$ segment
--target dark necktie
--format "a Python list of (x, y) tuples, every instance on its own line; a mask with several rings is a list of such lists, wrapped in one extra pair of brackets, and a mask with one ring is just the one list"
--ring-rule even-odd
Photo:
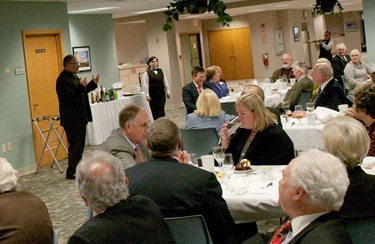
[(345, 63), (347, 62), (347, 60), (345, 56), (342, 57), (342, 58)]
[(136, 145), (135, 148), (136, 158), (138, 163), (140, 163), (144, 162), (142, 155), (139, 149), (138, 145)]
[(317, 103), (316, 102), (321, 93), (321, 87), (319, 87), (318, 91), (313, 101), (313, 103)]
[(291, 225), (291, 221), (286, 221), (282, 226), (277, 229), (270, 243), (273, 244), (279, 244), (284, 240), (287, 235), (290, 230), (291, 232), (292, 227)]

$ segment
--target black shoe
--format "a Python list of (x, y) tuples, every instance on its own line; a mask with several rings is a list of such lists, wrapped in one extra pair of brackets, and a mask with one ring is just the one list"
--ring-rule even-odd
[(73, 174), (67, 173), (66, 175), (66, 179), (70, 179), (75, 180), (76, 179), (75, 174)]

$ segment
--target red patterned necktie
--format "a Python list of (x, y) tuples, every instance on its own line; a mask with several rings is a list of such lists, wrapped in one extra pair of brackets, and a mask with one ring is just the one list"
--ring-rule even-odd
[(144, 161), (142, 155), (139, 149), (138, 145), (135, 146), (135, 151), (138, 164), (139, 163), (145, 162)]
[(280, 227), (279, 228), (275, 233), (275, 234), (272, 239), (270, 243), (273, 244), (279, 244), (284, 240), (287, 235), (290, 230), (291, 232), (291, 221), (287, 221)]
[(198, 86), (198, 91), (200, 95), (202, 92), (202, 87), (200, 86)]

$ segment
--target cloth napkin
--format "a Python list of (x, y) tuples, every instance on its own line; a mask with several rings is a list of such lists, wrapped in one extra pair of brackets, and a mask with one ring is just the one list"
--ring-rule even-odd
[(236, 177), (232, 176), (227, 182), (227, 189), (230, 193), (232, 195), (238, 195), (246, 193), (248, 191), (251, 181), (250, 177), (248, 176), (242, 176)]
[(327, 108), (318, 106), (314, 111), (316, 116), (319, 121), (323, 123), (327, 122), (330, 118), (339, 116), (340, 114), (341, 113), (334, 110)]

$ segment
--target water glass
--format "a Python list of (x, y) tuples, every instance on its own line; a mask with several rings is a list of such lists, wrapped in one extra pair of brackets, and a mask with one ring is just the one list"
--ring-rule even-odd
[(222, 168), (222, 164), (224, 160), (225, 156), (225, 151), (223, 147), (221, 146), (214, 146), (212, 150), (213, 156), (218, 163), (219, 165), (220, 171)]
[(234, 163), (233, 158), (231, 153), (225, 153), (224, 161), (223, 163), (223, 167), (225, 171), (225, 174), (228, 178), (229, 179), (234, 172)]
[(197, 168), (198, 166), (198, 161), (197, 154), (195, 153), (190, 153), (190, 155), (191, 161), (190, 161), (192, 165), (196, 166)]
[(313, 102), (310, 102), (306, 103), (306, 110), (309, 112), (313, 112), (315, 107), (315, 104)]

